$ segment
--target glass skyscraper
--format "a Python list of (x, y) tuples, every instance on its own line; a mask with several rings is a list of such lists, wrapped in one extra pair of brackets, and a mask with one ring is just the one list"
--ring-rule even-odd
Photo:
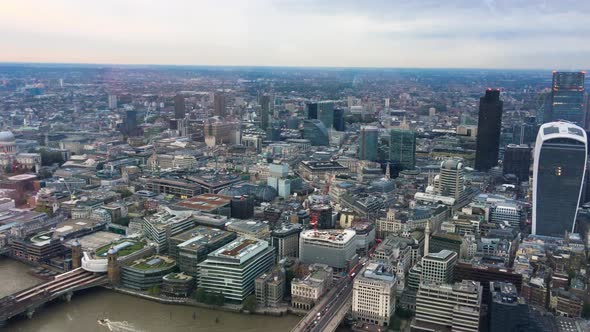
[(394, 129), (389, 131), (389, 143), (386, 158), (388, 162), (390, 162), (393, 167), (399, 169), (414, 169), (415, 165), (416, 139), (415, 131), (408, 130)]
[(584, 128), (586, 119), (585, 104), (585, 97), (584, 84), (585, 72), (560, 72), (554, 71), (553, 74), (551, 100), (551, 116), (548, 120), (553, 121), (564, 120), (572, 122)]
[(311, 120), (316, 119), (321, 121), (327, 129), (333, 128), (334, 120), (334, 103), (331, 101), (322, 101), (315, 103), (307, 103), (307, 118)]
[(363, 126), (360, 131), (359, 144), (359, 160), (367, 160), (376, 161), (378, 157), (378, 144), (379, 128), (372, 126)]
[(496, 89), (487, 89), (485, 96), (480, 98), (480, 102), (478, 122), (478, 130), (476, 144), (476, 152), (475, 169), (482, 171), (487, 171), (498, 164), (501, 127), (503, 103), (500, 99), (500, 91)]
[(568, 122), (552, 122), (543, 125), (540, 129), (537, 138), (534, 154), (533, 181), (533, 209), (532, 234), (546, 236), (563, 237), (565, 231), (572, 232), (574, 228), (585, 175), (587, 155), (587, 136), (584, 130), (580, 127)]
[(310, 140), (311, 146), (325, 146), (329, 145), (329, 136), (328, 132), (326, 128), (320, 120), (304, 120), (303, 125), (303, 138)]

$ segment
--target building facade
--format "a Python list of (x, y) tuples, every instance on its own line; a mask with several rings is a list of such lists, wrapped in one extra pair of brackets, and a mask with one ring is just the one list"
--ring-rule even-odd
[(487, 171), (498, 164), (501, 127), (503, 103), (500, 99), (500, 90), (496, 89), (487, 89), (485, 96), (480, 98), (480, 102), (478, 122), (478, 130), (476, 144), (476, 152), (475, 169), (482, 171)]

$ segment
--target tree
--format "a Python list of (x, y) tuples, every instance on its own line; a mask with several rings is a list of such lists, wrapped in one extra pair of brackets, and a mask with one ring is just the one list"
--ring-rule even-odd
[(218, 306), (223, 306), (225, 301), (225, 297), (224, 297), (223, 293), (216, 293), (214, 299), (214, 304)]
[(205, 302), (206, 298), (206, 291), (202, 288), (198, 288), (195, 293), (195, 299), (199, 302)]
[(132, 196), (133, 194), (130, 190), (126, 189), (120, 189), (115, 192), (120, 193), (122, 198), (126, 198)]
[(244, 300), (243, 304), (242, 309), (249, 312), (253, 312), (255, 310), (257, 303), (256, 298), (254, 295), (250, 295)]

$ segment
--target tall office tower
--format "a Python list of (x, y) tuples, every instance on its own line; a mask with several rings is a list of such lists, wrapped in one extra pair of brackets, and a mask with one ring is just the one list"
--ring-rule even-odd
[(379, 128), (372, 126), (364, 126), (360, 128), (359, 147), (359, 154), (358, 158), (361, 160), (367, 160), (376, 161), (378, 158), (378, 142)]
[(585, 93), (584, 86), (585, 72), (561, 72), (553, 71), (551, 99), (551, 117), (545, 121), (552, 121), (565, 120), (574, 123), (583, 128), (585, 127), (586, 112), (585, 111)]
[(329, 136), (327, 130), (321, 121), (317, 120), (304, 120), (303, 125), (303, 138), (310, 140), (311, 146), (327, 146), (329, 143)]
[(342, 109), (334, 109), (334, 117), (333, 128), (337, 131), (345, 131), (346, 127), (344, 115), (344, 110)]
[(331, 101), (319, 101), (321, 102), (311, 103), (307, 103), (307, 119), (316, 119), (321, 121), (327, 129), (332, 128), (334, 121), (334, 103)]
[(183, 95), (179, 94), (177, 94), (174, 98), (175, 119), (183, 119), (185, 116), (186, 112), (185, 99)]
[(507, 145), (504, 153), (503, 166), (503, 174), (512, 174), (516, 175), (521, 182), (528, 181), (530, 167), (531, 165), (531, 146), (524, 144), (520, 145), (510, 144)]
[(513, 135), (512, 142), (515, 144), (527, 144), (532, 145), (536, 138), (538, 128), (537, 121), (536, 117), (532, 116), (526, 118), (526, 120), (522, 123), (515, 124), (513, 127)]
[(430, 281), (440, 283), (451, 283), (453, 280), (454, 270), (458, 257), (458, 253), (456, 252), (444, 249), (436, 253), (430, 253), (422, 258), (421, 262), (422, 270), (421, 282)]
[(480, 98), (480, 102), (478, 122), (478, 130), (476, 144), (476, 152), (475, 169), (482, 171), (487, 171), (498, 164), (501, 127), (503, 103), (500, 99), (500, 91), (497, 89), (487, 89), (485, 96)]
[(529, 320), (529, 309), (523, 298), (518, 296), (517, 290), (514, 284), (500, 281), (494, 281), (489, 283), (490, 298), (489, 319), (489, 331), (535, 331), (532, 326), (533, 322)]
[(111, 94), (109, 94), (108, 97), (108, 103), (109, 109), (116, 109), (118, 105), (117, 95)]
[(547, 236), (563, 237), (565, 231), (573, 232), (585, 176), (588, 145), (586, 132), (578, 126), (567, 122), (550, 122), (541, 126), (537, 138), (534, 152), (533, 179), (533, 193), (532, 234)]
[(137, 133), (138, 129), (137, 124), (137, 111), (135, 110), (127, 110), (126, 113), (125, 124), (125, 128), (128, 136), (135, 136), (139, 133)]
[(224, 117), (226, 114), (226, 98), (225, 94), (216, 92), (215, 94), (214, 92), (214, 114), (215, 116)]
[(392, 129), (389, 134), (389, 139), (388, 146), (384, 147), (386, 149), (384, 157), (393, 167), (399, 170), (408, 169), (414, 169), (415, 165), (416, 137), (415, 132), (410, 130)]
[(416, 313), (415, 320), (411, 323), (412, 331), (437, 331), (478, 332), (479, 330), (483, 288), (479, 282), (465, 280), (461, 282), (453, 284), (443, 284), (432, 282), (427, 282), (421, 283), (417, 296), (416, 305)]
[(440, 173), (434, 177), (434, 190), (436, 194), (454, 198), (458, 200), (463, 196), (464, 190), (464, 174), (462, 161), (458, 159), (452, 159), (441, 162)]
[(378, 263), (369, 263), (359, 274), (354, 280), (352, 300), (352, 314), (355, 319), (377, 325), (382, 326), (387, 326), (395, 310), (395, 292), (396, 280), (395, 275), (387, 271), (385, 265)]
[(270, 118), (273, 112), (274, 101), (272, 97), (269, 95), (265, 94), (260, 97), (260, 104), (261, 108), (260, 117), (260, 126), (263, 130), (267, 130), (269, 126)]

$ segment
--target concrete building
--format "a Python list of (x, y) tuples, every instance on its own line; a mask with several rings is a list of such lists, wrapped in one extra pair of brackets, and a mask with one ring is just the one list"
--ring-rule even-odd
[(447, 250), (443, 250), (437, 253), (430, 253), (422, 258), (422, 275), (421, 282), (429, 281), (441, 283), (451, 283), (453, 279), (454, 268), (458, 258), (458, 253)]
[(448, 284), (432, 282), (425, 282), (421, 283), (417, 296), (416, 307), (416, 314), (415, 318), (412, 322), (412, 327), (413, 331), (445, 331), (476, 332), (480, 331), (480, 314), (482, 302), (482, 295), (483, 289), (479, 282), (465, 280), (459, 283), (452, 284)]
[(285, 279), (283, 274), (278, 271), (274, 271), (273, 273), (264, 273), (255, 280), (255, 293), (258, 305), (262, 307), (278, 307), (283, 299), (285, 288)]
[(276, 249), (277, 253), (277, 260), (280, 260), (286, 257), (299, 258), (299, 240), (300, 234), (302, 230), (302, 225), (298, 224), (292, 224), (286, 223), (277, 228), (271, 231), (271, 245)]
[(344, 270), (353, 266), (357, 258), (356, 252), (355, 231), (349, 229), (345, 230), (318, 230), (317, 232), (313, 230), (305, 230), (300, 235), (300, 252), (299, 257), (302, 262), (308, 264), (321, 263), (332, 267), (337, 270)]
[(143, 224), (143, 228), (145, 235), (156, 243), (161, 252), (168, 250), (168, 242), (170, 237), (185, 231), (191, 228), (195, 225), (195, 222), (191, 215), (176, 214), (168, 208), (150, 216), (144, 217)]
[(310, 268), (311, 272), (302, 279), (294, 278), (291, 283), (292, 306), (296, 308), (308, 310), (312, 308), (322, 295), (328, 291), (332, 284), (333, 276), (333, 269), (325, 264), (313, 264)]
[(441, 163), (440, 172), (434, 179), (434, 192), (439, 195), (453, 198), (456, 200), (461, 200), (464, 190), (464, 174), (462, 161), (457, 159), (451, 159)]
[(151, 287), (162, 285), (162, 278), (176, 269), (176, 263), (171, 257), (155, 255), (147, 258), (141, 258), (121, 268), (121, 283), (123, 287), (139, 290), (147, 290)]
[(355, 319), (372, 324), (383, 326), (389, 325), (390, 318), (395, 310), (395, 297), (396, 279), (394, 275), (386, 270), (386, 266), (379, 263), (369, 263), (359, 274), (354, 280), (352, 304), (352, 314)]
[(226, 230), (234, 232), (238, 234), (238, 236), (249, 238), (258, 239), (268, 239), (270, 235), (270, 229), (268, 224), (260, 221), (248, 220), (236, 220), (232, 219), (226, 223)]
[(198, 287), (210, 292), (223, 293), (226, 300), (234, 302), (242, 302), (246, 297), (254, 292), (255, 288), (255, 279), (263, 273), (269, 271), (274, 262), (274, 252), (267, 242), (262, 240), (243, 238), (239, 238), (234, 241), (224, 246), (209, 254), (207, 259), (199, 264), (198, 269)]

